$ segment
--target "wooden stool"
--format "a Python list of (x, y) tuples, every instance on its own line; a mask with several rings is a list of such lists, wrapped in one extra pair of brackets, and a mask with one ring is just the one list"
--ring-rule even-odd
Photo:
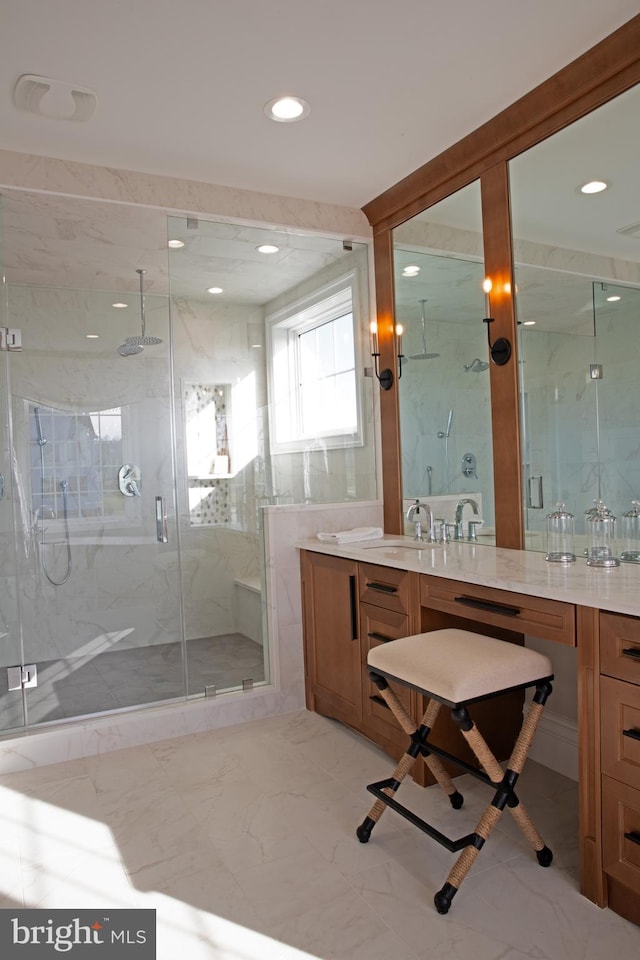
[[(526, 760), (546, 700), (551, 692), (552, 667), (548, 657), (527, 648), (464, 630), (443, 629), (394, 640), (373, 649), (368, 654), (370, 677), (410, 740), (409, 746), (390, 778), (368, 785), (366, 789), (378, 799), (355, 833), (361, 842), (366, 843), (387, 805), (452, 852), (461, 852), (443, 886), (433, 898), (439, 913), (446, 914), (456, 893), (506, 806), (530, 843), (541, 866), (550, 866), (552, 855), (516, 795), (514, 788)], [(444, 759), (495, 788), (494, 796), (472, 833), (453, 841), (397, 801), (394, 796), (418, 756), (422, 758), (457, 810), (463, 805), (463, 797), (454, 786), (440, 759)], [(507, 692), (532, 686), (536, 688), (505, 772), (468, 715), (467, 706)], [(442, 704), (451, 708), (451, 715), (482, 766), (482, 771), (429, 742), (428, 738)], [(429, 699), (420, 726), (416, 726), (387, 682), (387, 678), (424, 695)]]

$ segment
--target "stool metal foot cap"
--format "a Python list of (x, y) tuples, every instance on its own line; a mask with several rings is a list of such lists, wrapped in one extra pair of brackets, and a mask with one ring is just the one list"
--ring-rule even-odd
[(369, 840), (375, 821), (368, 817), (366, 817), (362, 824), (356, 829), (356, 835), (361, 843), (365, 843)]
[(463, 806), (464, 800), (463, 795), (456, 790), (455, 792), (448, 796), (451, 804), (454, 809), (459, 809)]
[(553, 859), (553, 854), (551, 850), (545, 845), (542, 849), (536, 852), (536, 854), (539, 864), (544, 867), (548, 867), (551, 863)]
[(458, 889), (448, 882), (434, 895), (434, 903), (439, 914), (443, 915), (448, 913), (453, 898)]

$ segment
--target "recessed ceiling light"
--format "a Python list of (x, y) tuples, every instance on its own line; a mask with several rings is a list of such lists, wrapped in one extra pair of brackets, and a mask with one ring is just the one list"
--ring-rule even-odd
[(267, 116), (274, 121), (283, 122), (290, 122), (300, 120), (306, 117), (310, 111), (310, 105), (304, 100), (300, 98), (291, 96), (285, 96), (272, 99), (264, 105), (264, 110)]
[(271, 244), (262, 244), (256, 248), (259, 253), (266, 254), (273, 254), (279, 252), (279, 247), (275, 245)]
[(530, 320), (526, 321), (523, 321), (523, 325), (526, 326), (531, 326), (536, 324), (536, 321), (534, 320)]
[(168, 242), (168, 247), (174, 249), (184, 248), (185, 244), (184, 241), (177, 239), (170, 239)]
[(219, 294), (223, 292), (223, 288), (215, 286), (214, 286), (207, 289), (207, 292), (211, 294)]
[(87, 334), (86, 337), (88, 339), (98, 339), (99, 337), (99, 335), (95, 334)]
[(403, 276), (408, 277), (412, 277), (418, 275), (420, 271), (420, 267), (416, 265), (408, 265), (403, 268)]
[(615, 302), (620, 301), (621, 297), (618, 295), (613, 295), (606, 298), (608, 302)]
[(128, 304), (121, 302), (117, 302), (112, 304), (112, 307), (119, 309), (122, 309), (127, 308)]
[(579, 188), (580, 192), (584, 194), (594, 194), (599, 193), (607, 189), (611, 185), (607, 182), (602, 180), (593, 180), (582, 184)]

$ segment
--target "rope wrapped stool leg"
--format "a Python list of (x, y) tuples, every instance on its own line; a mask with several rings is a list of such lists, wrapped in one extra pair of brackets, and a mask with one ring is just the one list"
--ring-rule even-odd
[(484, 812), (473, 835), (473, 844), (465, 847), (449, 874), (444, 885), (433, 898), (439, 913), (447, 913), (453, 898), (472, 866), (479, 852), (507, 806), (524, 835), (536, 853), (540, 866), (550, 866), (553, 856), (513, 790), (528, 755), (551, 685), (546, 682), (537, 686), (534, 700), (530, 706), (513, 749), (506, 771), (504, 771), (480, 734), (464, 706), (453, 710), (451, 714), (459, 726), (463, 735), (497, 790), (490, 805)]
[[(421, 756), (448, 797), (453, 807), (458, 810), (462, 805), (464, 799), (454, 786), (449, 775), (438, 758), (429, 754), (425, 742), (436, 720), (441, 707), (441, 703), (429, 699), (421, 724), (417, 727), (394, 692), (383, 677), (371, 673), (371, 678), (378, 688), (382, 697), (402, 728), (411, 738), (409, 747), (392, 774), (390, 786), (383, 788), (383, 792), (390, 796), (394, 795), (413, 766), (417, 757)], [(367, 842), (374, 826), (379, 820), (386, 807), (383, 800), (378, 799), (356, 831), (356, 835), (361, 842)]]
[[(540, 864), (548, 867), (553, 857), (517, 796), (515, 787), (531, 747), (546, 699), (551, 692), (552, 664), (547, 656), (517, 644), (452, 626), (401, 638), (372, 648), (367, 655), (370, 677), (410, 741), (405, 754), (390, 777), (366, 786), (376, 801), (356, 833), (361, 842), (367, 842), (373, 827), (387, 807), (457, 856), (444, 885), (435, 895), (434, 902), (439, 913), (446, 914), (456, 893), (507, 807), (535, 852)], [(451, 764), (492, 788), (493, 798), (480, 816), (474, 832), (457, 837), (447, 836), (439, 827), (400, 802), (395, 794), (419, 755), (456, 809), (463, 801), (443, 764)], [(533, 687), (536, 691), (522, 724), (505, 770), (471, 719), (467, 709), (501, 695)], [(448, 706), (455, 722), (477, 760), (475, 764), (449, 750), (446, 739), (429, 739), (441, 706)], [(409, 688), (427, 700), (424, 715), (418, 727), (386, 681)]]

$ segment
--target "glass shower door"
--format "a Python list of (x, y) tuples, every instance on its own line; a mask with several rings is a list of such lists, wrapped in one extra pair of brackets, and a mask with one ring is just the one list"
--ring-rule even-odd
[[(21, 689), (17, 694), (8, 688), (13, 684), (9, 677), (21, 677), (20, 666), (22, 662), (18, 610), (18, 561), (14, 520), (15, 488), (12, 472), (9, 391), (10, 359), (12, 355), (8, 352), (6, 286), (3, 280), (0, 289), (0, 732), (22, 727), (24, 723), (23, 696)], [(0, 196), (0, 244), (2, 236), (1, 222), (2, 209)], [(2, 247), (0, 246), (0, 266), (2, 266)]]
[(186, 696), (178, 547), (175, 510), (169, 311), (167, 297), (10, 285), (7, 304), (12, 326), (21, 328), (23, 351), (8, 356), (16, 481), (17, 552), (21, 560), (18, 593), (26, 665), (38, 682), (24, 691), (27, 725), (50, 722)]
[(600, 455), (598, 441), (598, 381), (592, 378), (596, 356), (591, 283), (583, 278), (530, 268), (516, 269), (519, 343), (519, 372), (522, 436), (523, 507), (526, 546), (530, 549), (545, 551), (545, 517), (561, 501), (576, 518), (576, 534), (584, 536), (584, 513), (600, 494)]

